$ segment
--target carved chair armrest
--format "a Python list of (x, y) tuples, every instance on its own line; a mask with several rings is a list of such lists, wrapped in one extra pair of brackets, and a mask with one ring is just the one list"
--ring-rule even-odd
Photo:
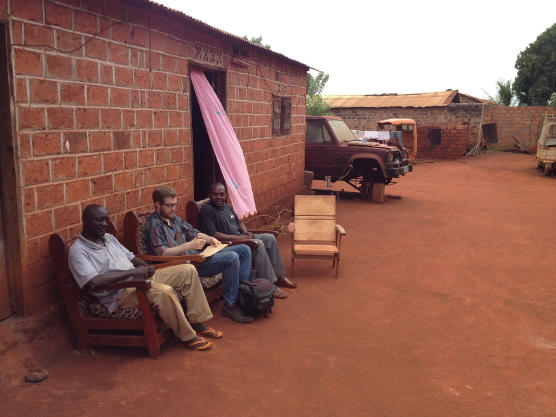
[(249, 230), (251, 233), (256, 234), (268, 233), (273, 234), (276, 239), (278, 236), (278, 232), (273, 230)]
[(251, 248), (257, 248), (258, 246), (257, 242), (256, 242), (252, 239), (245, 239), (247, 240), (243, 240), (226, 242), (224, 243), (228, 243), (229, 246), (233, 246), (241, 244), (244, 244), (250, 247)]
[(113, 290), (125, 288), (135, 288), (143, 290), (147, 290), (151, 288), (151, 279), (134, 279), (122, 281), (115, 283), (103, 285), (98, 287), (98, 289), (111, 289)]
[(136, 256), (141, 259), (147, 262), (165, 263), (170, 262), (175, 262), (182, 263), (189, 262), (200, 263), (204, 262), (205, 258), (199, 255), (192, 255), (170, 256), (161, 256), (141, 254), (137, 254)]
[(341, 226), (337, 224), (336, 226), (336, 230), (341, 236), (345, 236), (346, 234), (346, 233), (345, 229)]

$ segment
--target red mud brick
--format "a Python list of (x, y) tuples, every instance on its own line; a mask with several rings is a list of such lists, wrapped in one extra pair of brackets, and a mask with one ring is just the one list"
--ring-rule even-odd
[(135, 151), (131, 151), (129, 152), (125, 152), (124, 155), (124, 161), (125, 169), (132, 169), (137, 167), (137, 152)]
[(177, 69), (177, 59), (174, 57), (172, 57), (164, 55), (162, 58), (162, 67), (165, 72), (168, 72), (175, 73)]
[(93, 195), (101, 195), (111, 193), (113, 190), (113, 180), (112, 175), (106, 175), (95, 178), (91, 180)]
[(165, 164), (169, 162), (169, 154), (168, 149), (163, 148), (165, 149), (160, 149), (156, 150), (155, 156), (156, 164), (159, 165)]
[(85, 46), (85, 56), (96, 59), (105, 61), (107, 58), (107, 42), (99, 39), (91, 39)]
[(91, 195), (89, 181), (88, 179), (78, 180), (72, 181), (65, 183), (65, 191), (66, 199), (65, 204), (89, 198)]
[(134, 45), (142, 47), (147, 47), (148, 45), (148, 32), (145, 28), (136, 26), (132, 26), (131, 31), (131, 43)]
[(52, 232), (53, 228), (52, 219), (52, 212), (49, 210), (46, 211), (36, 212), (25, 216), (26, 230), (26, 237), (33, 237)]
[(84, 39), (82, 35), (75, 34), (75, 33), (58, 30), (57, 29), (56, 34), (57, 49), (61, 51), (62, 53), (80, 56), (82, 55), (83, 49)]
[(73, 158), (58, 158), (52, 159), (52, 176), (53, 180), (67, 179), (74, 178), (76, 174), (76, 159), (72, 157)]
[(178, 147), (170, 149), (170, 161), (173, 163), (182, 162), (184, 159), (183, 148), (181, 147)]
[(87, 88), (87, 104), (90, 106), (108, 106), (108, 88), (103, 86), (89, 85)]
[(138, 163), (140, 167), (143, 166), (149, 166), (154, 165), (154, 151), (152, 150), (141, 150), (139, 151), (138, 152)]
[(37, 104), (54, 104), (58, 103), (58, 90), (56, 82), (41, 79), (39, 80), (31, 80), (31, 102)]
[(29, 134), (24, 134), (20, 133), (19, 135), (18, 133), (19, 154), (20, 158), (27, 158), (32, 156), (31, 137)]
[(50, 2), (46, 2), (45, 8), (46, 22), (47, 24), (62, 27), (71, 30), (72, 28), (72, 11), (70, 8), (54, 4)]
[(48, 124), (48, 128), (53, 129), (70, 128), (74, 128), (73, 115), (73, 110), (69, 108), (48, 108), (47, 111)]
[(141, 97), (142, 95), (140, 91), (135, 90), (131, 90), (131, 107), (133, 108), (137, 108), (141, 107)]
[(108, 131), (92, 131), (89, 133), (90, 139), (90, 146), (91, 152), (95, 152), (108, 151), (112, 149), (111, 138), (111, 133)]
[(24, 1), (12, 0), (11, 3), (11, 12), (12, 16), (21, 18), (27, 20), (31, 20), (43, 23), (43, 13), (42, 0), (28, 0)]
[(117, 191), (127, 190), (132, 188), (133, 186), (133, 176), (132, 172), (126, 171), (122, 172), (116, 173), (114, 175), (114, 190)]
[(109, 109), (105, 110), (101, 110), (101, 124), (102, 128), (107, 129), (121, 129), (122, 122), (121, 121), (121, 111), (113, 109)]
[(42, 209), (52, 207), (63, 204), (64, 198), (64, 188), (63, 184), (53, 184), (35, 188), (36, 192), (38, 209)]
[(88, 13), (80, 12), (79, 10), (75, 10), (74, 14), (75, 24), (75, 31), (82, 32), (94, 35), (98, 33), (97, 17), (93, 15)]
[(166, 73), (160, 72), (153, 72), (152, 75), (152, 88), (155, 89), (162, 90), (166, 90), (167, 86), (167, 77)]
[(179, 167), (176, 165), (169, 165), (165, 167), (165, 181), (170, 181), (177, 180), (179, 177)]
[(135, 87), (144, 88), (151, 88), (151, 73), (147, 70), (136, 69), (134, 72), (134, 85)]
[(15, 70), (16, 74), (33, 75), (37, 75), (42, 76), (43, 72), (42, 62), (40, 54), (38, 53), (20, 49), (15, 49)]
[[(115, 193), (110, 195), (106, 196), (106, 200), (105, 205), (106, 209), (112, 214), (112, 220), (116, 222), (118, 221), (114, 213), (120, 213), (125, 211), (125, 193)], [(121, 230), (120, 226), (118, 226)]]
[(122, 22), (114, 25), (111, 29), (111, 39), (118, 42), (129, 44), (131, 41), (130, 25), (126, 23)]
[(113, 84), (114, 80), (113, 73), (113, 67), (110, 65), (101, 64), (101, 74), (100, 72), (101, 79), (101, 83), (110, 85)]
[(27, 80), (19, 78), (16, 80), (15, 87), (15, 93), (16, 103), (27, 103), (28, 101), (27, 90)]
[(169, 124), (168, 119), (168, 113), (166, 112), (153, 112), (154, 120), (154, 127), (159, 128), (168, 128)]
[(119, 131), (121, 132), (115, 132), (113, 133), (114, 145), (114, 150), (117, 150), (130, 149), (132, 145), (131, 140), (131, 133), (129, 132)]
[(171, 91), (178, 92), (182, 92), (182, 77), (177, 75), (169, 74), (168, 76), (167, 89)]
[(122, 112), (123, 118), (123, 128), (126, 129), (135, 128), (136, 123), (135, 120), (135, 112), (133, 111), (124, 111)]
[(131, 69), (127, 68), (119, 67), (115, 67), (115, 85), (126, 87), (130, 87), (133, 86), (133, 72)]
[(153, 185), (159, 184), (164, 182), (164, 178), (165, 172), (164, 167), (154, 167), (149, 170), (149, 182), (152, 186)]
[(45, 121), (44, 112), (42, 108), (31, 108), (20, 106), (18, 106), (18, 112), (19, 128), (23, 130), (24, 129), (28, 129), (37, 130), (45, 128)]
[(165, 48), (165, 42), (164, 37), (162, 34), (152, 31), (151, 32), (151, 49), (156, 50), (162, 52), (164, 52)]
[(97, 83), (99, 80), (98, 64), (95, 62), (87, 60), (76, 60), (76, 79), (81, 81), (85, 81)]
[(85, 89), (83, 85), (77, 84), (70, 84), (64, 83), (60, 85), (61, 93), (60, 92), (61, 98), (61, 104), (66, 104), (85, 105)]
[(149, 91), (147, 94), (147, 106), (150, 108), (154, 109), (158, 109), (162, 108), (162, 93), (154, 91)]
[(54, 223), (55, 229), (59, 229), (71, 225), (80, 223), (81, 217), (80, 205), (78, 204), (67, 205), (54, 209)]
[(169, 112), (169, 127), (182, 127), (183, 125), (183, 116), (181, 112), (173, 111), (175, 112)]
[(94, 108), (78, 108), (76, 111), (76, 127), (80, 129), (95, 128), (99, 128), (99, 110)]
[(47, 55), (46, 58), (47, 75), (54, 78), (73, 79), (73, 69), (72, 62), (71, 58), (63, 56), (51, 55)]
[[(63, 143), (64, 153), (86, 153), (88, 150), (88, 145), (87, 134), (84, 132), (69, 132), (64, 134), (63, 139)], [(77, 111), (82, 110), (81, 108)]]
[(47, 45), (53, 47), (54, 45), (54, 37), (53, 30), (44, 26), (34, 25), (26, 23), (24, 24), (25, 40), (25, 45), (31, 46), (38, 45)]
[(164, 146), (171, 147), (169, 146), (174, 146), (178, 144), (178, 138), (176, 130), (172, 129), (173, 130), (165, 130), (163, 133), (164, 142)]
[(92, 175), (101, 173), (101, 155), (91, 155), (89, 156), (82, 156), (78, 158), (78, 172), (80, 177)]
[(148, 146), (151, 147), (157, 147), (162, 145), (162, 131), (158, 130), (150, 130), (148, 133)]
[(110, 88), (110, 105), (114, 107), (129, 107), (129, 90), (120, 88)]
[(24, 208), (25, 212), (28, 212), (36, 210), (36, 206), (35, 189), (33, 188), (28, 188), (24, 190)]
[(125, 194), (126, 204), (126, 208), (127, 210), (131, 210), (137, 208), (139, 205), (139, 190), (134, 190), (130, 191)]
[(129, 65), (129, 47), (115, 44), (109, 44), (109, 61), (115, 63), (125, 65)]
[(61, 154), (61, 137), (60, 133), (54, 132), (48, 133), (38, 133), (33, 135), (32, 140), (33, 156), (39, 156)]
[(108, 173), (122, 170), (124, 165), (124, 160), (123, 153), (119, 152), (112, 152), (110, 153), (103, 154), (103, 172)]

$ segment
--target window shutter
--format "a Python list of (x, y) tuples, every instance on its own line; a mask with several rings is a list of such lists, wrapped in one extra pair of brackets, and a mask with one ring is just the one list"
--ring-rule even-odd
[(291, 98), (282, 98), (282, 126), (281, 133), (284, 135), (290, 134), (291, 128)]
[(280, 97), (275, 97), (274, 95), (273, 99), (272, 112), (272, 132), (273, 136), (280, 135), (281, 119), (281, 101)]

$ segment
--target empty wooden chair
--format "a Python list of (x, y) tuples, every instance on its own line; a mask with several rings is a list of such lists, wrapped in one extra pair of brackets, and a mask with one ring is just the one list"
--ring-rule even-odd
[(292, 276), (295, 276), (295, 259), (332, 259), (332, 267), (335, 267), (335, 277), (338, 278), (340, 258), (340, 248), (341, 238), (347, 233), (341, 226), (336, 224), (336, 200), (334, 196), (305, 195), (296, 195), (294, 206), (294, 230), (292, 236)]

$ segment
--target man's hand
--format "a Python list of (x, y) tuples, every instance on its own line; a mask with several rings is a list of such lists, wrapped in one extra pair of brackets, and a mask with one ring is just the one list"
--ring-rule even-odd
[(246, 231), (244, 235), (245, 236), (249, 239), (254, 239), (255, 237), (255, 236), (252, 232), (248, 231)]
[(188, 241), (190, 249), (196, 250), (200, 250), (205, 246), (206, 242), (206, 240), (198, 238), (194, 238), (194, 239), (189, 242)]
[(154, 267), (150, 265), (148, 266), (141, 266), (134, 268), (133, 273), (133, 277), (141, 279), (147, 279), (153, 275), (154, 273)]

